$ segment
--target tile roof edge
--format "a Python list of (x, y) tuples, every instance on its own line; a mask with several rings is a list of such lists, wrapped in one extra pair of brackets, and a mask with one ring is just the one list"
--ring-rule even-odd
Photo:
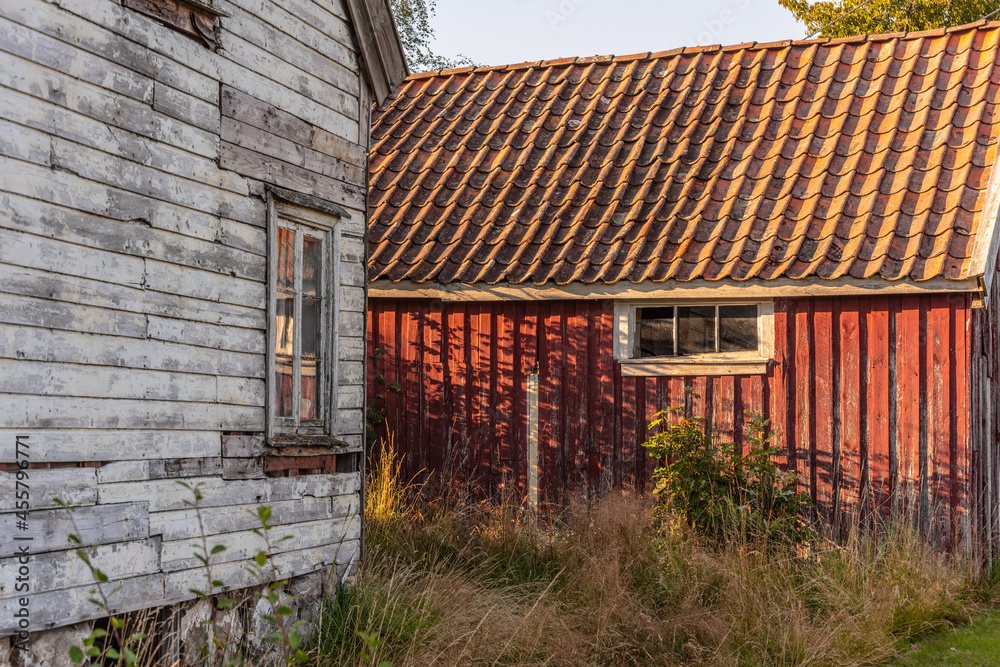
[(992, 21), (980, 20), (975, 22), (920, 31), (877, 33), (836, 38), (821, 37), (774, 41), (765, 43), (755, 42), (727, 45), (716, 44), (705, 46), (685, 46), (657, 52), (643, 52), (621, 56), (603, 55), (580, 57), (568, 57), (491, 66), (466, 66), (459, 68), (436, 70), (412, 74), (406, 79), (409, 81), (466, 74), (476, 72), (509, 71), (536, 68), (563, 67), (575, 64), (613, 63), (672, 57), (677, 55), (740, 50), (761, 50), (820, 44), (836, 45), (900, 39), (919, 39), (946, 35), (976, 29), (1000, 27), (1000, 20)]

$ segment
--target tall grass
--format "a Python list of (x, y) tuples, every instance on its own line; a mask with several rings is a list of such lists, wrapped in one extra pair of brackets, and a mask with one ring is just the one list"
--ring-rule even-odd
[(625, 494), (611, 495), (589, 506), (577, 503), (531, 522), (516, 501), (476, 502), (461, 494), (447, 502), (424, 500), (401, 477), (390, 447), (384, 447), (368, 474), (367, 549), (356, 587), (328, 603), (312, 648), (315, 666), (357, 665), (367, 649), (356, 633), (376, 634), (381, 641), (371, 664), (389, 660), (394, 665), (483, 665), (516, 664), (587, 665), (879, 665), (918, 635), (967, 620), (977, 609), (983, 594), (964, 565), (935, 551), (904, 527), (890, 527), (876, 538), (857, 530), (840, 547), (821, 540), (807, 545), (755, 541), (736, 530), (722, 544), (706, 545), (671, 517), (658, 515), (650, 498)]

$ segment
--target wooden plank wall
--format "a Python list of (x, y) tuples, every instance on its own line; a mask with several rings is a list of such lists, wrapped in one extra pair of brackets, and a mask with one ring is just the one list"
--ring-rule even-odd
[[(538, 364), (541, 491), (550, 500), (576, 493), (592, 496), (612, 487), (648, 489), (652, 462), (639, 444), (646, 440), (646, 426), (658, 410), (677, 405), (706, 418), (718, 435), (740, 442), (744, 410), (764, 413), (775, 432), (775, 444), (786, 452), (786, 465), (796, 468), (802, 486), (826, 520), (844, 528), (853, 517), (899, 510), (945, 545), (969, 549), (973, 489), (983, 486), (971, 478), (968, 320), (970, 309), (967, 295), (781, 300), (775, 304), (775, 358), (767, 376), (646, 378), (623, 377), (612, 355), (612, 301), (456, 303), (371, 299), (368, 318), (369, 349), (386, 348), (380, 370), (403, 384), (402, 394), (388, 398), (389, 428), (405, 451), (409, 475), (431, 469), (493, 489), (514, 489), (523, 494), (526, 482), (525, 378)], [(685, 386), (693, 387), (696, 398), (685, 399)]]
[[(112, 0), (61, 3), (42, 0), (3, 0), (0, 5), (0, 468), (2, 535), (11, 536), (15, 435), (30, 436), (32, 528), (39, 578), (32, 604), (32, 630), (99, 615), (86, 600), (91, 581), (80, 573), (66, 538), (72, 531), (66, 513), (51, 505), (57, 494), (81, 506), (75, 517), (108, 547), (96, 563), (116, 576), (139, 575), (141, 596), (123, 588), (122, 607), (152, 606), (185, 598), (198, 571), (190, 559), (193, 518), (175, 478), (206, 482), (212, 540), (230, 544), (223, 579), (237, 585), (246, 578), (240, 562), (254, 546), (244, 511), (269, 502), (298, 536), (283, 552), (284, 576), (312, 571), (358, 552), (359, 474), (324, 456), (319, 464), (261, 461), (258, 452), (230, 461), (223, 445), (224, 432), (259, 433), (264, 428), (267, 254), (265, 184), (332, 201), (348, 211), (341, 223), (339, 382), (336, 424), (350, 451), (363, 447), (365, 188), (370, 96), (363, 81), (347, 9), (341, 0), (216, 0), (218, 41), (208, 44)], [(13, 628), (10, 596), (0, 592), (0, 637)], [(7, 591), (16, 562), (1, 552), (0, 591)]]

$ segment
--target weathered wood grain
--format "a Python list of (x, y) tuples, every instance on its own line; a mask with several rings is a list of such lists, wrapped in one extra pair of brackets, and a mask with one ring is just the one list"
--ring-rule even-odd
[(145, 338), (147, 334), (146, 318), (138, 314), (43, 300), (0, 293), (0, 309), (5, 324), (47, 328), (134, 338)]
[(151, 314), (176, 319), (182, 318), (213, 324), (263, 330), (265, 326), (265, 315), (263, 311), (237, 305), (197, 299), (161, 292), (154, 292), (137, 287), (124, 286), (58, 274), (50, 271), (6, 266), (5, 271), (5, 281), (0, 284), (0, 291), (17, 296), (30, 297), (142, 314)]
[(30, 513), (27, 530), (16, 529), (17, 515), (13, 513), (0, 513), (0, 529), (5, 536), (31, 538), (20, 543), (12, 539), (6, 540), (0, 545), (0, 557), (9, 557), (17, 554), (20, 544), (28, 544), (32, 553), (63, 550), (73, 546), (69, 539), (69, 534), (75, 534), (79, 539), (78, 547), (135, 540), (148, 537), (148, 505), (133, 498), (130, 502), (76, 508), (72, 513), (70, 509), (56, 509), (42, 510)]
[(263, 331), (166, 318), (155, 316), (148, 316), (148, 337), (153, 339), (220, 350), (228, 350), (262, 355), (265, 345), (265, 336)]
[(261, 408), (200, 403), (108, 399), (104, 398), (46, 397), (0, 394), (0, 428), (13, 429), (136, 429), (140, 430), (153, 429), (201, 430), (214, 429), (239, 430), (262, 430), (264, 414)]
[[(20, 471), (20, 476), (15, 472), (0, 472), (0, 488), (8, 489), (9, 493), (0, 495), (0, 512), (10, 512), (18, 510), (16, 491), (28, 493), (28, 505), (32, 511), (61, 507), (53, 499), (58, 498), (64, 502), (74, 506), (94, 505), (97, 501), (97, 477), (95, 468), (67, 468), (63, 469), (33, 469)], [(24, 486), (15, 484), (20, 480)]]
[(0, 325), (0, 358), (84, 364), (188, 373), (262, 379), (264, 374), (263, 360), (260, 355), (193, 346), (184, 344), (115, 336), (105, 336), (99, 333), (80, 333), (39, 328), (15, 323)]
[[(201, 483), (203, 499), (199, 505), (206, 507), (263, 504), (309, 496), (319, 498), (332, 497), (356, 494), (360, 488), (360, 479), (358, 473), (341, 473), (335, 474), (309, 475), (261, 480), (243, 480), (227, 481), (216, 477), (194, 478), (188, 484)], [(172, 480), (154, 480), (143, 482), (101, 485), (98, 491), (100, 504), (124, 502), (131, 498), (141, 498), (148, 501), (151, 512), (162, 512), (187, 508), (186, 501), (193, 499), (191, 493)]]
[(149, 106), (133, 99), (94, 85), (53, 72), (29, 61), (0, 51), (0, 71), (18, 71), (19, 77), (5, 79), (7, 87), (71, 110), (86, 109), (89, 118), (126, 130), (205, 156), (210, 156), (217, 145), (217, 138), (204, 131), (156, 112)]
[[(93, 562), (114, 582), (121, 580), (153, 574), (160, 572), (160, 540), (143, 540), (97, 546), (90, 556)], [(30, 563), (30, 587), (29, 594), (33, 596), (51, 591), (61, 591), (76, 588), (85, 583), (93, 581), (92, 574), (74, 550), (42, 553), (32, 556)], [(15, 575), (17, 568), (10, 566), (17, 561), (10, 560), (0, 563), (0, 598), (9, 597), (15, 594)], [(110, 586), (109, 590), (115, 587), (116, 583)]]
[(307, 68), (325, 81), (356, 97), (360, 92), (357, 78), (358, 66), (349, 29), (344, 21), (329, 20), (313, 25), (303, 15), (294, 13), (275, 3), (256, 0), (230, 0), (227, 5), (228, 16), (226, 22), (227, 30), (238, 34), (262, 49), (271, 49), (273, 44), (280, 43), (284, 44), (282, 58), (291, 64)]
[(9, 0), (0, 7), (0, 15), (75, 48), (85, 53), (100, 57), (102, 62), (122, 64), (149, 79), (172, 86), (177, 89), (193, 95), (211, 104), (218, 104), (218, 83), (216, 79), (193, 71), (180, 61), (175, 61), (161, 55), (137, 42), (115, 33), (99, 23), (84, 21), (53, 4), (35, 2), (31, 0)]
[(348, 183), (360, 183), (365, 181), (364, 171), (359, 167), (303, 146), (236, 119), (225, 117), (222, 121), (221, 136), (223, 140), (244, 148), (266, 155), (330, 178)]
[[(235, 272), (238, 277), (263, 280), (263, 267), (260, 259), (267, 253), (263, 230), (213, 216), (197, 213), (168, 204), (130, 195), (117, 199), (115, 208), (97, 211), (99, 216), (57, 206), (35, 199), (5, 193), (0, 195), (2, 226), (85, 246), (134, 256), (151, 257), (208, 270), (228, 273)], [(4, 93), (0, 89), (0, 103)]]
[[(106, 616), (107, 612), (92, 603), (94, 584), (88, 584), (70, 589), (47, 592), (32, 597), (30, 602), (33, 612), (28, 630), (34, 632)], [(163, 598), (163, 574), (156, 574), (126, 578), (108, 586), (109, 607), (112, 613), (118, 614), (158, 605)], [(16, 597), (0, 597), (0, 634), (11, 634), (15, 627), (11, 622), (18, 607)]]
[[(0, 430), (0, 443), (13, 443), (17, 435), (29, 435), (31, 459), (51, 463), (100, 461), (123, 461), (156, 458), (168, 451), (176, 458), (190, 458), (218, 456), (220, 445), (217, 431), (154, 431), (150, 430), (116, 431), (51, 430), (30, 427), (16, 430)], [(15, 447), (0, 446), (0, 462), (10, 463), (15, 461)], [(99, 481), (106, 465), (97, 469)]]
[(241, 174), (293, 190), (310, 194), (325, 200), (350, 207), (359, 208), (363, 206), (364, 198), (363, 189), (354, 185), (344, 183), (292, 164), (270, 160), (264, 155), (223, 140), (221, 148), (220, 166)]
[(228, 458), (252, 458), (260, 456), (264, 454), (265, 446), (265, 442), (262, 435), (233, 435), (227, 434), (222, 436), (222, 456)]
[(256, 458), (227, 458), (223, 460), (222, 477), (227, 480), (236, 480), (263, 479), (266, 477), (262, 462)]
[[(355, 496), (347, 495), (333, 498), (304, 497), (300, 499), (268, 502), (272, 510), (270, 523), (279, 530), (292, 530), (295, 523), (341, 518), (359, 512), (359, 499)], [(249, 530), (259, 526), (256, 511), (258, 504), (234, 505), (204, 508), (201, 513), (206, 532), (211, 535)], [(150, 535), (162, 535), (164, 540), (171, 541), (197, 537), (199, 533), (196, 513), (192, 508), (155, 513), (150, 516)]]
[(122, 0), (123, 6), (127, 7), (176, 29), (210, 48), (215, 48), (216, 42), (215, 34), (216, 22), (216, 15), (201, 8), (181, 0)]
[[(0, 20), (0, 50), (98, 86), (132, 98), (148, 104), (153, 98), (153, 81), (117, 63), (74, 48), (68, 44), (30, 29), (4, 18)], [(17, 3), (12, 3), (16, 5), (4, 12), (15, 13)]]
[[(276, 527), (272, 532), (271, 539), (275, 547), (275, 554), (331, 545), (331, 552), (336, 551), (336, 546), (346, 542), (357, 542), (360, 536), (360, 518), (355, 515), (341, 518), (337, 520), (299, 521), (290, 526)], [(217, 545), (225, 545), (225, 550), (214, 557), (213, 564), (219, 564), (251, 560), (257, 553), (266, 549), (266, 543), (255, 529), (237, 532), (217, 533), (209, 540), (209, 549)], [(195, 555), (203, 550), (200, 537), (177, 541), (167, 541), (163, 543), (161, 555), (162, 571), (167, 572), (198, 568), (199, 562)], [(286, 536), (293, 538), (280, 542)]]
[[(336, 546), (326, 546), (278, 554), (270, 563), (277, 570), (276, 576), (280, 580), (310, 572), (335, 563), (343, 565), (351, 561), (359, 551), (359, 543), (355, 541), (348, 541)], [(190, 599), (195, 596), (189, 590), (205, 588), (205, 576), (203, 568), (195, 568), (166, 574), (165, 578), (164, 595), (166, 600), (171, 601)], [(217, 568), (213, 568), (213, 575), (226, 584), (221, 590), (226, 591), (255, 585), (260, 583), (250, 570), (247, 562), (221, 563)]]
[(188, 222), (198, 224), (203, 222), (214, 230), (210, 240), (153, 227), (151, 220), (142, 219), (134, 220), (109, 219), (106, 215), (92, 215), (51, 205), (47, 203), (14, 195), (4, 194), (1, 199), (4, 205), (0, 212), (0, 227), (83, 247), (129, 256), (149, 258), (184, 266), (259, 281), (265, 280), (264, 253), (264, 240), (254, 241), (252, 250), (226, 245), (217, 225), (207, 218), (188, 215)]

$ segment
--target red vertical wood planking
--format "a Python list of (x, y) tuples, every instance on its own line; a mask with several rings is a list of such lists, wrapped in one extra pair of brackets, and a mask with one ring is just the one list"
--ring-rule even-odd
[(919, 513), (920, 435), (920, 406), (923, 400), (920, 373), (920, 359), (922, 355), (920, 329), (920, 305), (917, 297), (904, 297), (896, 324), (896, 353), (897, 367), (896, 412), (897, 446), (899, 450), (899, 487), (904, 512)]
[(813, 375), (811, 367), (811, 338), (812, 303), (808, 300), (798, 300), (795, 304), (794, 312), (789, 315), (793, 349), (787, 354), (792, 363), (788, 373), (789, 400), (794, 406), (794, 416), (788, 438), (794, 438), (795, 464), (799, 490), (808, 494), (816, 502), (815, 480), (812, 474), (814, 457), (813, 442), (810, 436), (810, 429), (813, 409), (810, 403), (810, 393), (813, 382)]
[[(984, 390), (975, 384), (1000, 371), (993, 348), (980, 350), (977, 330), (985, 346), (996, 333), (997, 315), (993, 310), (971, 313), (967, 295), (778, 300), (774, 308), (775, 352), (767, 376), (623, 377), (614, 356), (613, 302), (442, 304), (423, 300), (372, 299), (367, 317), (366, 352), (386, 348), (384, 359), (368, 368), (369, 395), (386, 393), (387, 430), (396, 436), (410, 475), (422, 468), (454, 471), (457, 480), (470, 475), (488, 491), (497, 491), (505, 479), (523, 494), (527, 476), (527, 376), (539, 365), (539, 460), (543, 498), (553, 501), (567, 492), (598, 493), (612, 487), (645, 485), (654, 463), (640, 445), (648, 438), (646, 425), (660, 409), (685, 405), (721, 438), (737, 442), (744, 410), (764, 412), (776, 434), (772, 445), (781, 449), (815, 498), (819, 515), (831, 518), (838, 503), (841, 515), (858, 510), (861, 499), (883, 516), (892, 508), (924, 512), (932, 537), (967, 550), (971, 533), (996, 513), (976, 502), (978, 493), (991, 493), (998, 479), (994, 451), (977, 449), (996, 440), (999, 382)], [(402, 395), (384, 392), (374, 378), (380, 372), (403, 385)], [(922, 489), (927, 495), (922, 508), (916, 501)], [(684, 395), (690, 385), (699, 398)], [(867, 475), (871, 494), (863, 495)]]
[(564, 390), (564, 380), (566, 349), (564, 337), (565, 323), (565, 307), (563, 303), (553, 303), (545, 337), (548, 350), (547, 359), (549, 376), (548, 383), (551, 388), (551, 402), (549, 406), (549, 430), (551, 437), (547, 450), (549, 454), (546, 460), (549, 466), (550, 474), (548, 478), (549, 491), (553, 499), (562, 494), (568, 473), (564, 446), (565, 434), (566, 402)]
[(564, 364), (564, 433), (563, 450), (568, 475), (565, 479), (569, 491), (586, 495), (587, 487), (586, 469), (587, 463), (581, 444), (581, 419), (583, 411), (580, 406), (586, 406), (586, 330), (587, 324), (585, 314), (581, 317), (581, 304), (573, 303), (566, 308), (567, 313), (565, 330), (566, 350)]
[(519, 420), (519, 428), (523, 435), (520, 447), (522, 451), (518, 456), (518, 462), (517, 477), (522, 488), (527, 489), (527, 418), (528, 414), (527, 393), (527, 384), (528, 376), (535, 371), (538, 360), (538, 303), (527, 303), (520, 323), (518, 335), (520, 343), (520, 363), (522, 386), (518, 393), (520, 405), (517, 409)]
[(870, 511), (881, 512), (888, 508), (890, 487), (889, 446), (889, 298), (872, 298), (867, 325), (867, 364), (868, 372), (867, 395), (867, 438), (871, 488)]
[[(387, 383), (402, 383), (404, 379), (400, 373), (399, 355), (400, 339), (398, 332), (398, 302), (392, 301), (380, 313), (380, 323), (379, 330), (384, 333), (383, 339), (386, 352), (381, 361), (381, 369)], [(392, 438), (398, 451), (405, 451), (403, 441), (401, 405), (401, 396), (395, 392), (387, 391), (385, 387), (380, 387), (384, 396), (384, 404), (386, 411), (386, 429), (388, 437)], [(408, 473), (410, 468), (405, 468)]]
[(597, 435), (596, 443), (599, 457), (599, 492), (603, 493), (615, 485), (615, 476), (620, 486), (620, 474), (616, 475), (616, 468), (615, 464), (616, 452), (619, 452), (620, 432), (616, 422), (616, 389), (618, 366), (613, 358), (614, 342), (614, 334), (613, 301), (593, 302), (593, 308), (597, 311), (600, 322), (600, 335), (596, 338), (598, 366), (597, 373), (599, 379), (598, 408), (600, 415), (601, 430)]
[(860, 410), (861, 373), (860, 366), (860, 301), (856, 298), (844, 298), (841, 305), (839, 333), (839, 364), (840, 390), (837, 399), (839, 404), (841, 472), (838, 491), (842, 512), (849, 517), (859, 509), (861, 477)]
[(602, 324), (600, 303), (585, 302), (582, 310), (586, 319), (586, 346), (584, 355), (585, 365), (581, 370), (587, 386), (586, 399), (582, 404), (580, 438), (584, 464), (586, 468), (587, 490), (589, 497), (593, 497), (600, 491), (600, 438), (604, 429), (603, 414), (600, 408), (600, 401), (602, 380), (600, 370), (600, 354), (601, 328)]
[(641, 475), (637, 475), (638, 471), (637, 464), (640, 457), (639, 446), (641, 442), (639, 430), (639, 425), (641, 421), (638, 416), (639, 398), (637, 390), (640, 379), (633, 377), (622, 377), (620, 365), (616, 370), (617, 376), (621, 378), (621, 397), (620, 402), (622, 451), (621, 456), (622, 463), (621, 482), (624, 488), (637, 490)]
[(444, 444), (442, 436), (444, 429), (444, 420), (447, 410), (444, 400), (444, 369), (443, 365), (444, 315), (441, 301), (430, 302), (425, 322), (423, 361), (425, 372), (425, 390), (426, 400), (423, 407), (423, 416), (424, 430), (422, 437), (427, 453), (427, 465), (431, 471), (441, 470), (443, 462), (443, 454)]
[(735, 436), (737, 409), (736, 410), (734, 391), (735, 380), (734, 376), (722, 376), (714, 379), (713, 384), (714, 391), (713, 404), (713, 430), (724, 442), (734, 442), (738, 439)]
[(951, 489), (951, 508), (953, 543), (959, 549), (969, 536), (969, 501), (968, 484), (971, 467), (971, 458), (969, 454), (969, 412), (968, 395), (969, 385), (962, 379), (971, 377), (969, 362), (970, 343), (967, 339), (969, 316), (966, 295), (952, 295), (951, 299), (952, 335), (955, 351), (952, 360), (952, 385), (954, 389), (952, 400), (953, 422), (952, 426)]
[(928, 477), (931, 508), (932, 534), (938, 539), (950, 542), (950, 526), (944, 525), (950, 503), (950, 486), (947, 476), (950, 470), (951, 454), (951, 392), (950, 368), (955, 346), (951, 337), (951, 312), (948, 295), (936, 295), (930, 298), (931, 304), (927, 319), (928, 335), (928, 344), (931, 350), (931, 362), (928, 379), (929, 394), (928, 398), (929, 408)]
[[(792, 434), (787, 432), (788, 412), (788, 397), (786, 375), (788, 371), (788, 335), (791, 305), (788, 300), (776, 300), (774, 306), (774, 348), (773, 371), (770, 384), (770, 418), (773, 437), (772, 446), (784, 452), (790, 452)], [(784, 463), (795, 465), (786, 458)]]
[(496, 358), (494, 364), (495, 371), (491, 372), (496, 391), (491, 404), (494, 415), (494, 431), (490, 437), (495, 443), (494, 450), (498, 455), (495, 473), (501, 477), (497, 482), (505, 488), (512, 482), (513, 470), (514, 397), (516, 377), (514, 371), (514, 322), (511, 309), (495, 308), (496, 316), (496, 330), (494, 338), (496, 342)]
[(834, 358), (832, 337), (835, 333), (832, 304), (829, 299), (819, 299), (814, 303), (813, 326), (815, 332), (813, 342), (813, 361), (814, 377), (813, 381), (814, 403), (812, 417), (814, 446), (816, 454), (816, 495), (817, 511), (820, 516), (830, 516), (833, 501), (834, 467), (834, 410), (837, 403), (834, 396)]

